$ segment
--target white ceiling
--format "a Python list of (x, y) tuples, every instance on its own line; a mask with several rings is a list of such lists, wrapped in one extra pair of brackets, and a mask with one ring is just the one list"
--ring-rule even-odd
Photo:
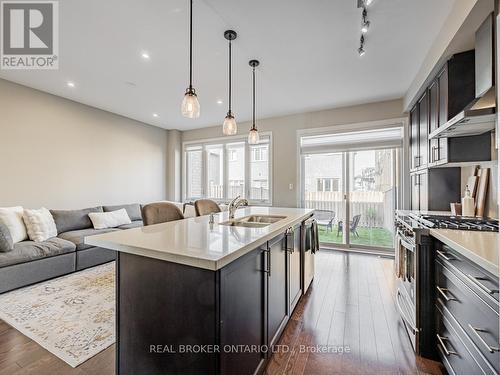
[[(402, 97), (410, 85), (434, 39), (456, 0), (374, 0), (369, 9), (369, 16), (372, 26), (366, 38), (366, 55), (360, 58), (357, 53), (359, 42), (360, 10), (356, 8), (356, 0), (194, 0), (194, 86), (197, 90), (201, 105), (201, 116), (198, 120), (184, 119), (180, 113), (180, 104), (188, 82), (188, 0), (60, 0), (60, 68), (56, 71), (0, 71), (0, 77), (163, 128), (184, 130), (220, 124), (227, 111), (227, 42), (223, 37), (224, 30), (231, 28), (238, 32), (238, 38), (233, 45), (233, 109), (239, 122), (251, 119), (251, 69), (248, 65), (248, 59), (256, 58), (262, 61), (257, 74), (258, 97), (257, 115), (262, 118)], [(142, 51), (147, 51), (151, 57), (148, 62), (141, 58)], [(66, 87), (67, 80), (75, 82), (76, 88)], [(225, 104), (216, 104), (220, 98)]]

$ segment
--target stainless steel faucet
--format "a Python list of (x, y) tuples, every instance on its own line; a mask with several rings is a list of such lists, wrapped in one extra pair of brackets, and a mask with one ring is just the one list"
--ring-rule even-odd
[(241, 206), (248, 206), (248, 201), (245, 199), (240, 199), (240, 198), (239, 194), (237, 197), (232, 200), (229, 204), (228, 208), (229, 214), (229, 219), (234, 219), (235, 211)]

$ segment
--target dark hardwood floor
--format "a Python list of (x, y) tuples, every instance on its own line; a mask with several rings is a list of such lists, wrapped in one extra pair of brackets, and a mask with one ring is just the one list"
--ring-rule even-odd
[[(440, 366), (434, 362), (415, 357), (394, 305), (395, 285), (392, 260), (374, 256), (332, 251), (320, 251), (316, 258), (316, 277), (308, 293), (298, 305), (279, 343), (290, 350), (281, 350), (273, 355), (266, 370), (267, 374), (441, 374)], [(0, 320), (0, 374), (18, 375), (22, 374), (57, 375), (67, 374), (90, 375), (114, 375), (114, 345), (74, 369), (5, 323)], [(331, 353), (337, 348), (346, 348), (346, 354)], [(330, 350), (329, 354), (319, 352), (315, 350)]]

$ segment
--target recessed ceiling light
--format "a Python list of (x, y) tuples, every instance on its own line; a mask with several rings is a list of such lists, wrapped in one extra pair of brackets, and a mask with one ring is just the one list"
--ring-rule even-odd
[(160, 116), (156, 113), (153, 113), (153, 117), (157, 118), (158, 117)]
[(149, 53), (145, 52), (142, 52), (141, 57), (146, 60), (149, 60), (150, 58), (150, 57)]
[(217, 99), (217, 104), (221, 105), (222, 103), (223, 105), (223, 102), (220, 98), (218, 101)]
[(75, 87), (75, 83), (71, 81), (68, 81), (67, 84), (67, 86), (72, 88)]

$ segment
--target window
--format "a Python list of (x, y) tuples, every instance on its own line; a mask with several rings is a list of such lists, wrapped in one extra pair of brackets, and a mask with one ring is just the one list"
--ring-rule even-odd
[(250, 185), (249, 198), (252, 200), (269, 201), (269, 168), (268, 163), (269, 143), (254, 146), (250, 146), (250, 150), (252, 156), (250, 164)]
[(245, 138), (233, 138), (226, 140), (195, 144), (184, 145), (184, 178), (185, 183), (184, 190), (184, 199), (191, 200), (202, 198), (208, 198), (221, 201), (227, 201), (239, 195), (254, 202), (271, 203), (271, 189), (270, 172), (271, 164), (269, 159), (271, 135), (261, 134), (261, 142), (257, 145), (249, 145)]
[(203, 196), (202, 191), (202, 149), (199, 147), (195, 148), (189, 149), (186, 150), (186, 173), (187, 191), (187, 195), (192, 198), (200, 198)]
[(339, 190), (339, 183), (340, 179), (338, 178), (318, 178), (317, 181), (317, 191), (324, 192), (338, 192)]
[(237, 151), (232, 149), (231, 149), (229, 150), (228, 151), (228, 160), (231, 161), (237, 161)]
[(261, 161), (267, 161), (268, 147), (267, 145), (263, 146), (255, 146), (251, 148), (252, 160), (252, 162)]

